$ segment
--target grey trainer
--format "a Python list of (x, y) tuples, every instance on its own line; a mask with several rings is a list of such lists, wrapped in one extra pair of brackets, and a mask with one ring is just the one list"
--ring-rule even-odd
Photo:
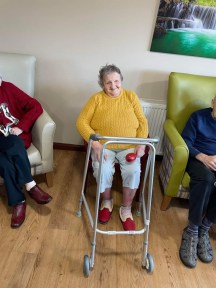
[(198, 237), (193, 237), (195, 236), (190, 235), (184, 231), (182, 237), (181, 244), (180, 248), (179, 253), (180, 258), (184, 265), (190, 268), (194, 268), (196, 266), (197, 260), (197, 251)]
[(200, 260), (205, 263), (209, 263), (212, 262), (213, 258), (213, 249), (212, 249), (208, 233), (204, 233), (204, 234), (199, 235), (197, 249), (197, 254)]

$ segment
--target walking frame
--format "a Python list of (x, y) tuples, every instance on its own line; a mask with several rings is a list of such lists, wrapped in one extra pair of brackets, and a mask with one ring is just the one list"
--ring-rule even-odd
[[(149, 272), (153, 272), (154, 267), (154, 263), (153, 258), (148, 252), (148, 239), (150, 220), (151, 205), (152, 199), (155, 159), (156, 151), (154, 145), (160, 140), (157, 138), (142, 138), (120, 137), (113, 137), (101, 136), (98, 134), (92, 134), (89, 139), (87, 152), (85, 161), (84, 174), (82, 186), (81, 194), (78, 211), (76, 213), (76, 217), (81, 217), (82, 213), (81, 212), (82, 204), (84, 203), (89, 220), (93, 230), (92, 233), (91, 249), (90, 258), (88, 255), (84, 255), (84, 259), (83, 272), (85, 277), (89, 277), (90, 270), (93, 270), (96, 245), (96, 234), (98, 233), (108, 235), (125, 235), (125, 234), (129, 235), (134, 234), (132, 235), (144, 234), (143, 250), (142, 267), (146, 269), (148, 273)], [(149, 154), (147, 160), (146, 168), (144, 176), (143, 185), (142, 189), (139, 196), (139, 203), (137, 211), (137, 216), (141, 216), (141, 209), (143, 213), (143, 219), (144, 225), (143, 229), (132, 231), (107, 231), (101, 230), (97, 228), (98, 222), (98, 215), (100, 196), (100, 189), (102, 178), (103, 163), (102, 159), (104, 159), (104, 152), (108, 144), (122, 144), (145, 145), (149, 147)], [(91, 152), (91, 145), (92, 141), (98, 141), (103, 140), (107, 141), (102, 145), (101, 157), (100, 155), (98, 182), (96, 196), (95, 214), (93, 219), (92, 215), (89, 208), (85, 194), (84, 194), (88, 169), (89, 160)], [(148, 178), (148, 184), (147, 205), (145, 204), (145, 200), (144, 193), (146, 184)]]

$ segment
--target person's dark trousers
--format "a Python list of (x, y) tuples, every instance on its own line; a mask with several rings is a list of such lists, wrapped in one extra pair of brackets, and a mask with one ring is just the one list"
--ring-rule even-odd
[(10, 135), (7, 137), (0, 135), (0, 176), (4, 179), (4, 183), (6, 188), (8, 200), (8, 205), (13, 206), (25, 200), (25, 196), (22, 190), (22, 186), (27, 183), (32, 181), (33, 179), (31, 174), (31, 170), (27, 152), (25, 148), (23, 140), (17, 136), (13, 135)]
[(208, 168), (201, 162), (195, 158), (189, 157), (188, 163), (186, 169), (191, 178), (190, 183), (190, 187), (189, 210), (189, 218), (188, 216), (189, 221), (195, 225), (201, 225), (203, 217), (206, 216), (211, 223), (216, 223), (216, 189), (214, 185), (216, 178), (216, 173)]

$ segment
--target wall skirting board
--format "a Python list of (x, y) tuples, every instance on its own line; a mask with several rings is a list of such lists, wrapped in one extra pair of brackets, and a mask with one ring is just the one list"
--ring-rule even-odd
[(79, 151), (84, 152), (85, 150), (84, 145), (69, 144), (63, 143), (54, 143), (53, 145), (54, 149), (64, 150), (73, 151)]

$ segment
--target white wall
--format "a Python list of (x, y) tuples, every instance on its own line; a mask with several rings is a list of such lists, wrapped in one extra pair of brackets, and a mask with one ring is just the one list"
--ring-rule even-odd
[(167, 83), (168, 75), (171, 71), (175, 71), (206, 75), (216, 75), (215, 60), (210, 59), (161, 53), (149, 52), (155, 21), (160, 0), (105, 0), (21, 0), (1, 0), (0, 17), (0, 52), (12, 52), (36, 55), (37, 60), (36, 83), (36, 96), (58, 125), (55, 137), (55, 142), (74, 144), (81, 144), (81, 139), (76, 130), (75, 124), (76, 118), (80, 110), (89, 97), (100, 89), (97, 83), (98, 71), (101, 66), (114, 63), (120, 67), (124, 76), (124, 87), (135, 91), (141, 98), (166, 100)]

